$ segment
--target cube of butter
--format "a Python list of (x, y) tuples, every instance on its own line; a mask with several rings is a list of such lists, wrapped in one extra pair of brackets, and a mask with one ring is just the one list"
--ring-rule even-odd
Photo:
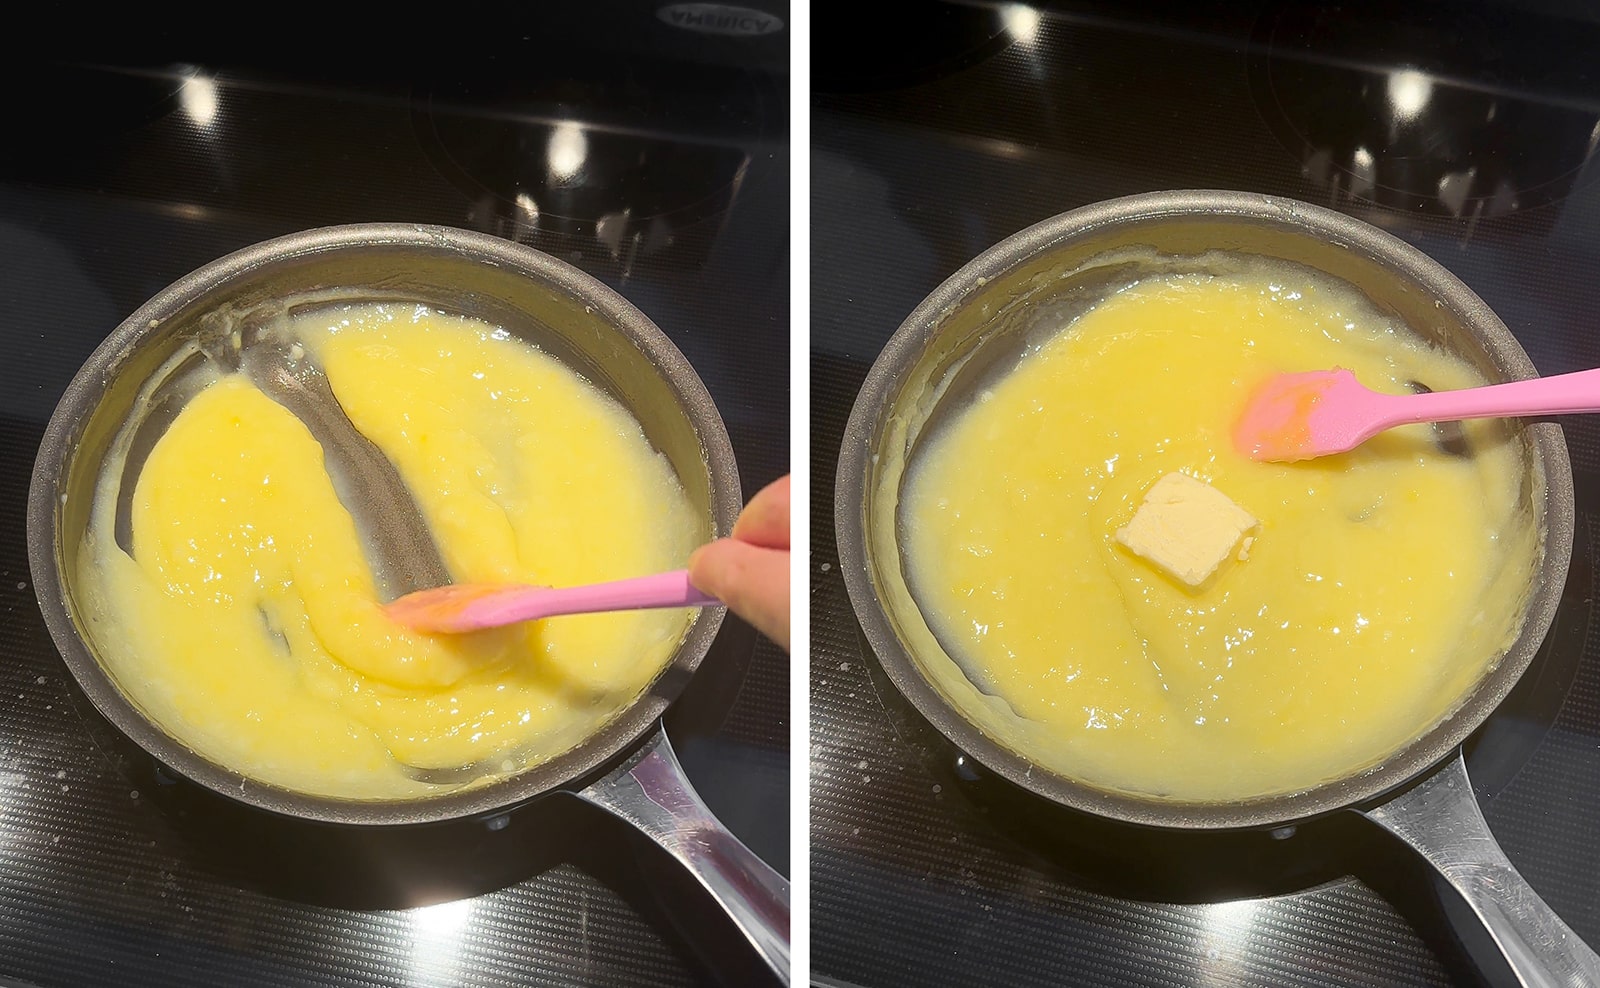
[(1131, 551), (1190, 586), (1195, 588), (1205, 582), (1234, 550), (1243, 536), (1258, 524), (1256, 519), (1209, 484), (1181, 473), (1169, 473), (1153, 485), (1131, 521), (1115, 533), (1115, 538)]

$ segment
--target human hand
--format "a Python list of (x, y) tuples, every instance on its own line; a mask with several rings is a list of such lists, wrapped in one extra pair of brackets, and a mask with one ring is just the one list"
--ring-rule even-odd
[(691, 583), (700, 590), (713, 595), (788, 652), (790, 639), (790, 477), (786, 475), (757, 493), (740, 515), (729, 538), (720, 539), (696, 550), (688, 562)]

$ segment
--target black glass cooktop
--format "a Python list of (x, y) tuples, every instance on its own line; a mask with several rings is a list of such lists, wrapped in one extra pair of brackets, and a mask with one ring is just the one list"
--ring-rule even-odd
[[(837, 447), (857, 388), (886, 340), (924, 295), (973, 256), (1015, 231), (1069, 208), (1118, 195), (1172, 188), (1240, 189), (1289, 196), (1350, 212), (1420, 247), (1458, 274), (1504, 318), (1544, 374), (1600, 366), (1600, 193), (1593, 153), (1600, 136), (1600, 81), (1591, 64), (1600, 29), (1579, 4), (1502, 2), (1363, 11), (1361, 5), (1240, 4), (897, 4), (881, 29), (831, 30), (826, 6), (815, 11), (812, 180), (813, 555), (812, 560), (812, 958), (819, 983), (882, 987), (919, 985), (1474, 985), (1506, 977), (1455, 902), (1393, 842), (1354, 816), (1337, 816), (1288, 833), (1183, 838), (1091, 824), (1008, 788), (952, 748), (899, 697), (862, 643), (839, 573), (831, 509)], [(1530, 673), (1469, 746), (1469, 765), (1490, 826), (1520, 871), (1582, 937), (1600, 944), (1600, 644), (1591, 638), (1596, 521), (1600, 521), (1600, 418), (1566, 424), (1578, 483), (1579, 541), (1556, 625)]]
[[(787, 471), (789, 160), (785, 47), (742, 48), (729, 38), (680, 32), (648, 9), (569, 19), (567, 39), (554, 38), (546, 21), (518, 30), (513, 17), (471, 34), (386, 37), (358, 66), (285, 49), (229, 47), (231, 61), (136, 66), (7, 63), (7, 136), (0, 142), (0, 980), (39, 985), (685, 985), (766, 983), (764, 972), (697, 885), (631, 830), (567, 797), (553, 797), (491, 820), (421, 830), (365, 833), (296, 824), (243, 809), (164, 773), (108, 726), (74, 686), (48, 637), (34, 599), (24, 544), (24, 507), (33, 455), (58, 396), (80, 363), (120, 320), (168, 282), (233, 249), (295, 230), (360, 220), (448, 224), (522, 241), (594, 273), (634, 302), (686, 352), (726, 418), (747, 494)], [(788, 659), (731, 621), (669, 719), (668, 730), (694, 783), (730, 829), (781, 871), (788, 872)], [(466, 53), (449, 63), (400, 54), (453, 49)]]

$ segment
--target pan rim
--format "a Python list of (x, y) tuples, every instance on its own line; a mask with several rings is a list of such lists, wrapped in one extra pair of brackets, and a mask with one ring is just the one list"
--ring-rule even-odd
[(1231, 803), (1169, 801), (1098, 788), (1040, 767), (982, 732), (927, 680), (901, 640), (877, 595), (867, 544), (865, 511), (868, 474), (884, 411), (948, 313), (971, 291), (1056, 247), (1084, 240), (1109, 227), (1161, 219), (1230, 217), (1322, 237), (1364, 255), (1450, 305), (1514, 379), (1535, 376), (1534, 365), (1506, 326), (1476, 294), (1439, 262), (1387, 232), (1344, 213), (1281, 197), (1226, 190), (1174, 190), (1146, 193), (1093, 203), (1040, 221), (985, 250), (944, 281), (901, 323), (869, 370), (848, 418), (837, 466), (834, 496), (835, 535), (846, 589), (864, 637), (890, 681), (934, 728), (989, 770), (1016, 785), (1066, 807), (1124, 823), (1168, 829), (1226, 830), (1283, 826), (1374, 801), (1413, 782), (1448, 757), (1486, 720), (1524, 673), (1541, 646), (1552, 624), (1570, 560), (1575, 512), (1570, 458), (1560, 426), (1546, 421), (1527, 426), (1546, 472), (1545, 550), (1519, 635), (1498, 664), (1481, 678), (1452, 713), (1378, 765), (1302, 791)]
[(269, 266), (315, 256), (393, 247), (499, 267), (588, 304), (647, 357), (676, 395), (701, 444), (707, 468), (713, 531), (720, 536), (729, 532), (742, 504), (740, 482), (727, 429), (706, 387), (677, 346), (647, 316), (610, 287), (572, 265), (527, 246), (482, 233), (428, 224), (368, 223), (318, 227), (256, 243), (205, 264), (164, 288), (125, 319), (87, 358), (60, 397), (40, 443), (30, 481), (27, 522), (28, 551), (32, 581), (49, 633), (68, 670), (100, 714), (158, 762), (226, 798), (277, 814), (321, 823), (378, 826), (437, 823), (496, 813), (566, 787), (616, 760), (646, 737), (707, 654), (724, 618), (724, 608), (702, 608), (670, 659), (636, 699), (576, 747), (507, 778), (465, 790), (405, 800), (357, 800), (313, 795), (259, 782), (201, 755), (153, 723), (121, 692), (77, 630), (66, 601), (57, 542), (61, 488), (74, 452), (74, 433), (92, 415), (119, 360), (175, 313), (215, 293), (221, 303), (228, 287)]

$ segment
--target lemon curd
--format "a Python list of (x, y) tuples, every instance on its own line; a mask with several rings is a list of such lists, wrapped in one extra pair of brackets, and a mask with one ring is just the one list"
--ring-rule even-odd
[[(575, 746), (632, 701), (665, 665), (689, 624), (689, 611), (673, 610), (564, 617), (458, 637), (416, 634), (385, 619), (355, 522), (338, 499), (318, 443), (300, 420), (237, 375), (224, 375), (193, 397), (154, 446), (132, 492), (132, 556), (112, 536), (121, 465), (104, 471), (89, 534), (78, 558), (81, 603), (99, 657), (134, 702), (179, 741), (251, 778), (300, 792), (347, 798), (403, 798), (522, 769)], [(351, 422), (390, 458), (418, 503), (454, 580), (570, 585), (680, 568), (701, 536), (700, 523), (670, 466), (623, 408), (562, 364), (487, 324), (412, 307), (369, 304), (320, 310), (296, 319), (291, 333), (316, 357)]]
[[(1467, 425), (1470, 457), (1443, 452), (1426, 425), (1394, 430), (1345, 455), (1287, 465), (1249, 461), (1233, 448), (1230, 429), (1252, 389), (1273, 373), (1344, 366), (1374, 389), (1403, 393), (1413, 379), (1439, 390), (1486, 384), (1478, 371), (1382, 316), (1347, 285), (1251, 268), (1226, 276), (1197, 273), (1148, 277), (1110, 295), (1023, 356), (924, 441), (906, 468), (896, 524), (910, 593), (949, 662), (925, 663), (934, 680), (994, 737), (1047, 768), (1097, 787), (1181, 801), (1236, 801), (1296, 791), (1373, 766), (1447, 714), (1515, 637), (1539, 552), (1536, 525), (1519, 503), (1526, 479), (1518, 441), (1497, 422)], [(1174, 472), (1206, 482), (1257, 521), (1248, 538), (1199, 587), (1190, 587), (1117, 541), (1155, 483)]]

